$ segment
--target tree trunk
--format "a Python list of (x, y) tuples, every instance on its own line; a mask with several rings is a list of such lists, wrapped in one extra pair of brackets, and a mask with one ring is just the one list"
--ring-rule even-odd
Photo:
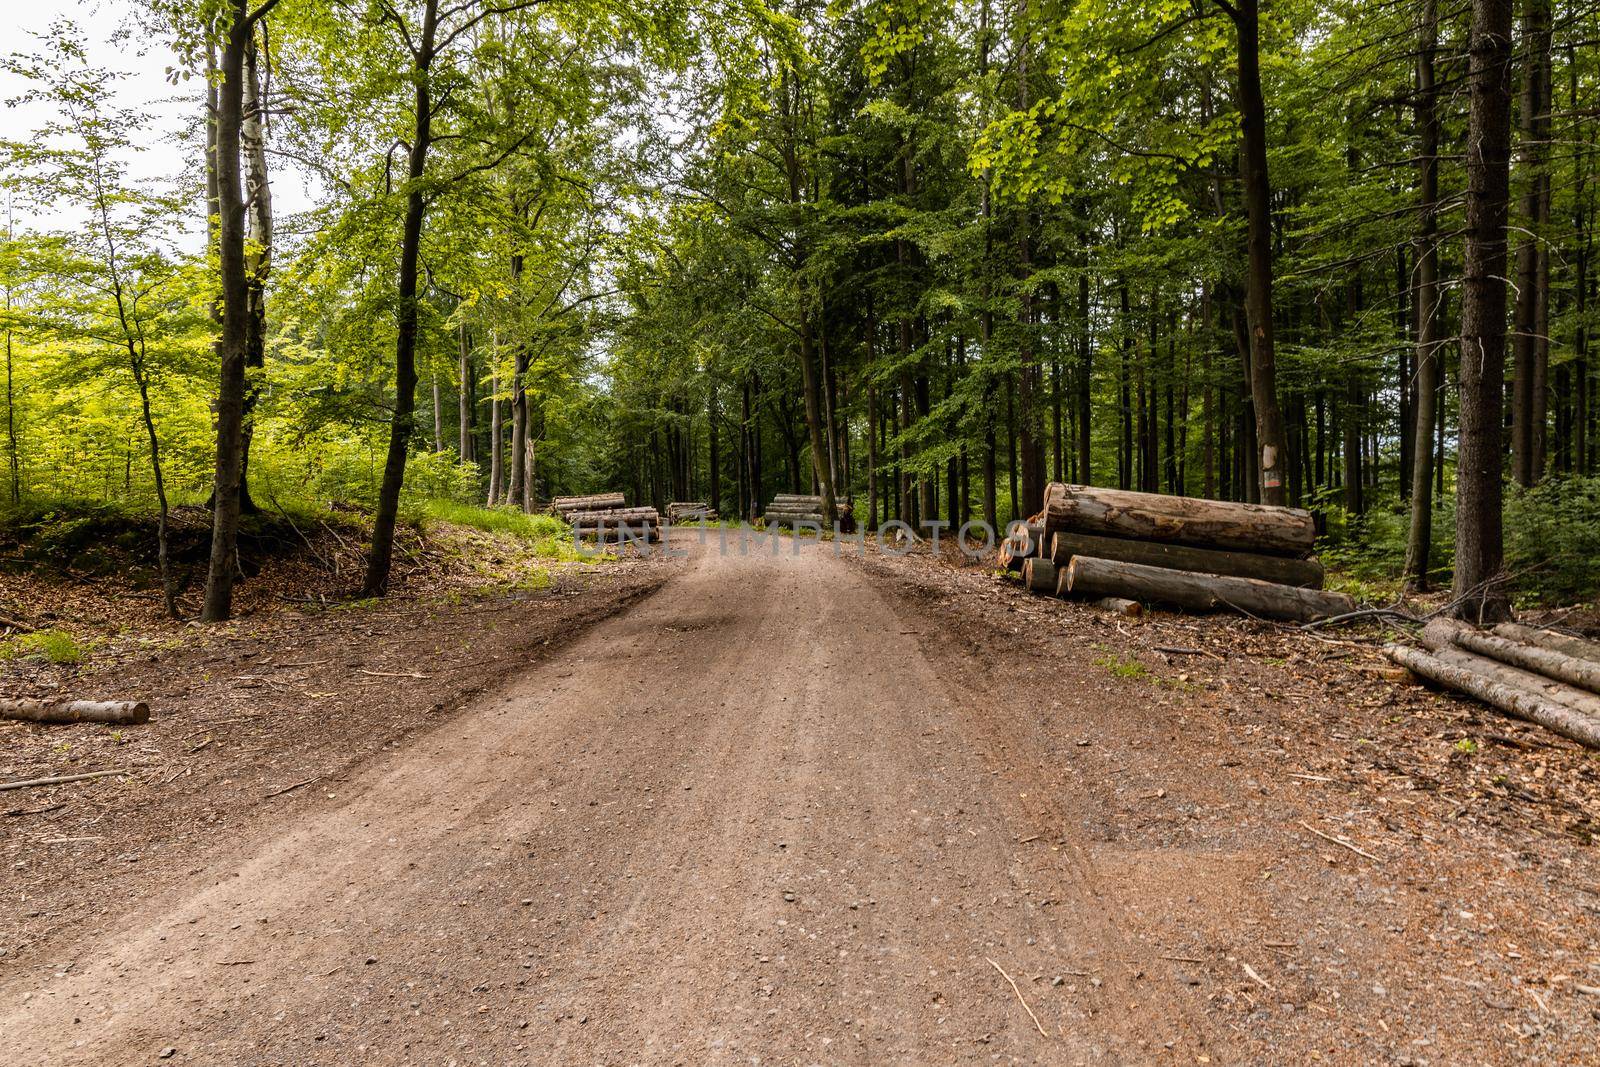
[(464, 324), (458, 328), (459, 351), (458, 360), (459, 387), (458, 392), (458, 461), (465, 463), (476, 462), (473, 431), (476, 406), (475, 386), (471, 358), (471, 345), (469, 335)]
[(1508, 639), (1535, 646), (1569, 657), (1600, 666), (1600, 644), (1553, 631), (1505, 621), (1494, 628), (1495, 633)]
[(1286, 455), (1284, 422), (1276, 391), (1275, 352), (1272, 316), (1273, 286), (1271, 191), (1267, 160), (1265, 106), (1260, 77), (1258, 0), (1238, 0), (1228, 9), (1238, 36), (1238, 101), (1242, 133), (1241, 174), (1248, 219), (1248, 283), (1246, 297), (1250, 338), (1249, 382), (1254, 412), (1261, 503), (1280, 506), (1287, 502), (1282, 467)]
[(1459, 452), (1457, 462), (1456, 553), (1453, 590), (1459, 618), (1495, 623), (1509, 617), (1509, 602), (1497, 583), (1503, 567), (1502, 504), (1502, 422), (1506, 316), (1507, 210), (1509, 175), (1512, 33), (1512, 0), (1474, 0), (1469, 50), (1470, 109), (1467, 140), (1466, 232), (1461, 333)]
[(1515, 300), (1515, 331), (1513, 337), (1512, 473), (1518, 484), (1529, 487), (1542, 477), (1545, 403), (1544, 377), (1548, 364), (1548, 255), (1545, 244), (1549, 219), (1549, 177), (1547, 169), (1549, 126), (1549, 70), (1551, 37), (1549, 0), (1525, 0), (1523, 15), (1523, 85), (1520, 102), (1522, 195), (1521, 217), (1528, 230), (1518, 246), (1516, 260), (1518, 282)]
[(500, 380), (498, 368), (497, 336), (491, 342), (490, 455), (490, 466), (487, 505), (494, 508), (500, 501), (500, 490), (503, 474), (503, 445), (502, 409), (500, 397)]
[(1077, 555), (1186, 571), (1247, 578), (1306, 588), (1322, 588), (1325, 569), (1314, 559), (1300, 560), (1254, 553), (1205, 549), (1159, 542), (1109, 537), (1064, 531), (1053, 533), (1049, 539), (1049, 556), (1057, 565), (1064, 566)]
[[(1472, 653), (1491, 658), (1505, 664), (1600, 695), (1600, 662), (1573, 656), (1495, 633), (1485, 633), (1454, 619), (1438, 618), (1430, 622), (1424, 632), (1423, 640), (1432, 648), (1446, 647), (1453, 644)], [(1600, 714), (1600, 696), (1591, 696), (1589, 706), (1594, 714)]]
[(1281, 585), (1242, 577), (1228, 577), (1077, 556), (1068, 565), (1064, 590), (1076, 596), (1099, 597), (1119, 597), (1172, 604), (1189, 610), (1202, 611), (1229, 608), (1252, 616), (1295, 621), (1310, 621), (1355, 611), (1355, 601), (1346, 594)]
[(218, 346), (219, 382), (215, 416), (217, 441), (214, 470), (212, 536), (201, 622), (219, 622), (231, 618), (233, 585), (237, 568), (237, 534), (240, 515), (249, 301), (245, 248), (244, 206), (240, 185), (240, 157), (245, 53), (253, 31), (246, 0), (228, 0), (218, 70), (221, 82), (217, 90), (215, 157), (213, 161), (218, 195), (218, 245), (222, 306), (222, 328)]
[(410, 441), (414, 428), (417, 377), (415, 359), (418, 328), (418, 266), (426, 202), (421, 184), (431, 140), (432, 109), (430, 67), (434, 54), (438, 0), (425, 0), (423, 22), (414, 63), (414, 127), (408, 159), (408, 195), (401, 242), (397, 295), (396, 398), (384, 471), (375, 517), (372, 545), (361, 593), (365, 597), (383, 596), (387, 592), (392, 562), (394, 534)]
[(1434, 462), (1433, 434), (1440, 389), (1439, 349), (1441, 296), (1438, 281), (1437, 214), (1439, 130), (1434, 62), (1437, 45), (1437, 0), (1424, 0), (1417, 64), (1416, 126), (1419, 137), (1418, 183), (1420, 206), (1419, 232), (1416, 241), (1414, 306), (1416, 369), (1412, 431), (1411, 507), (1404, 575), (1409, 589), (1420, 592), (1428, 589), (1431, 552)]
[[(1383, 650), (1395, 662), (1423, 677), (1466, 693), (1510, 715), (1535, 723), (1589, 747), (1600, 748), (1600, 721), (1552, 700), (1542, 693), (1504, 682), (1493, 661), (1461, 653), (1450, 659), (1409, 647), (1391, 644)], [(1501, 0), (1477, 0), (1497, 3)]]
[(1174, 543), (1214, 549), (1251, 551), (1294, 558), (1305, 557), (1313, 547), (1315, 531), (1311, 514), (1301, 509), (1148, 494), (1121, 490), (1052, 484), (1046, 491), (1044, 524), (1048, 532), (1086, 533)]
[(117, 724), (142, 724), (150, 719), (150, 710), (147, 703), (140, 701), (54, 701), (30, 698), (0, 698), (0, 719), (27, 721), (52, 724), (86, 723)]

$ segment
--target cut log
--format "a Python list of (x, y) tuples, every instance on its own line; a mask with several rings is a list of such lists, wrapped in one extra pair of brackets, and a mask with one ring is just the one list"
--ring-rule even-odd
[(794, 525), (802, 523), (812, 524), (820, 528), (823, 526), (823, 516), (819, 513), (791, 512), (774, 512), (768, 511), (763, 517), (767, 524), (772, 525), (781, 524)]
[(1067, 568), (1066, 591), (1078, 596), (1097, 597), (1112, 596), (1165, 603), (1195, 611), (1206, 611), (1227, 607), (1253, 616), (1296, 621), (1309, 621), (1355, 610), (1355, 601), (1345, 594), (1277, 584), (1247, 578), (1220, 576), (1075, 555)]
[(1072, 532), (1166, 542), (1230, 551), (1241, 550), (1297, 558), (1309, 555), (1315, 540), (1315, 525), (1310, 512), (1300, 509), (1051, 483), (1045, 493), (1044, 521), (1047, 533)]
[(1461, 631), (1471, 629), (1462, 623), (1441, 618), (1432, 620), (1422, 631), (1421, 642), (1439, 658), (1494, 677), (1497, 681), (1529, 690), (1545, 698), (1591, 716), (1600, 717), (1600, 697), (1588, 691), (1565, 684), (1556, 678), (1503, 661), (1496, 655), (1465, 646), (1462, 641), (1469, 636)]
[(1154, 541), (1136, 540), (1066, 531), (1050, 534), (1050, 556), (1058, 566), (1064, 567), (1077, 555), (1204, 573), (1249, 578), (1306, 588), (1321, 589), (1324, 579), (1324, 568), (1314, 559), (1294, 559), (1251, 552), (1214, 550)]
[(550, 511), (564, 516), (570, 512), (600, 510), (622, 508), (626, 506), (625, 494), (619, 492), (578, 496), (555, 497), (550, 504)]
[(565, 518), (571, 525), (591, 525), (599, 521), (612, 522), (645, 519), (654, 521), (659, 519), (659, 513), (654, 507), (635, 507), (630, 508), (588, 510), (571, 512)]
[(1534, 645), (1575, 658), (1600, 665), (1600, 644), (1546, 629), (1513, 623), (1501, 623), (1494, 628), (1495, 633), (1506, 638)]
[(0, 718), (52, 724), (70, 723), (141, 724), (150, 720), (150, 710), (147, 703), (136, 701), (51, 701), (42, 699), (0, 698)]
[(1000, 567), (1010, 571), (1020, 571), (1025, 560), (1043, 555), (1044, 531), (1041, 523), (1018, 528), (1011, 534), (1002, 540), (999, 552), (998, 561)]
[(1029, 591), (1053, 596), (1057, 595), (1058, 583), (1057, 567), (1053, 561), (1037, 557), (1025, 559), (1022, 565), (1022, 573), (1024, 585)]
[(1430, 622), (1423, 633), (1431, 631), (1440, 635), (1448, 634), (1455, 644), (1468, 651), (1578, 687), (1594, 694), (1600, 694), (1600, 663), (1577, 658), (1495, 633), (1486, 633), (1458, 620), (1440, 617)]
[(1142, 615), (1143, 607), (1138, 601), (1116, 597), (1106, 597), (1092, 601), (1092, 606), (1117, 614), (1130, 617), (1137, 617)]
[[(1592, 748), (1600, 748), (1600, 721), (1527, 689), (1498, 680), (1493, 674), (1478, 671), (1461, 662), (1451, 662), (1436, 654), (1405, 646), (1391, 644), (1385, 647), (1386, 654), (1396, 663), (1423, 677), (1472, 696), (1510, 715), (1533, 722), (1563, 736)], [(1496, 666), (1494, 661), (1457, 651), (1458, 655)]]

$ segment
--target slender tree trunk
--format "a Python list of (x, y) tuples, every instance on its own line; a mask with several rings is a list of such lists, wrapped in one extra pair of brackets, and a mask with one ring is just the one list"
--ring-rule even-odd
[(268, 101), (266, 97), (256, 37), (252, 31), (245, 53), (241, 130), (247, 227), (245, 251), (249, 313), (247, 326), (246, 385), (240, 473), (240, 512), (251, 515), (259, 510), (251, 496), (249, 486), (249, 462), (254, 429), (253, 418), (260, 387), (250, 378), (260, 373), (265, 365), (266, 312), (265, 293), (270, 270), (273, 239), (272, 201), (266, 153)]
[(500, 504), (500, 490), (503, 474), (503, 447), (502, 406), (500, 398), (500, 379), (498, 369), (497, 336), (491, 342), (490, 465), (487, 505), (492, 508)]
[(476, 393), (471, 356), (471, 341), (464, 323), (458, 330), (458, 371), (459, 379), (458, 400), (458, 458), (461, 463), (476, 462), (473, 431), (476, 406)]
[(1092, 368), (1092, 327), (1090, 313), (1090, 295), (1088, 238), (1086, 234), (1082, 238), (1082, 261), (1078, 284), (1078, 311), (1079, 319), (1078, 346), (1077, 409), (1076, 420), (1078, 475), (1081, 484), (1093, 485), (1091, 446)]
[(1227, 9), (1235, 25), (1238, 39), (1238, 101), (1242, 133), (1241, 174), (1248, 221), (1248, 283), (1246, 295), (1250, 342), (1249, 383), (1255, 418), (1256, 455), (1261, 503), (1283, 506), (1286, 498), (1282, 467), (1285, 457), (1285, 428), (1276, 390), (1275, 352), (1272, 315), (1273, 289), (1271, 190), (1267, 163), (1265, 106), (1260, 77), (1258, 0), (1238, 0)]
[(237, 562), (237, 534), (240, 515), (249, 305), (244, 208), (240, 184), (240, 160), (245, 54), (253, 31), (246, 0), (227, 0), (218, 72), (221, 80), (217, 93), (215, 157), (213, 161), (218, 193), (218, 245), (223, 313), (219, 346), (219, 384), (216, 405), (217, 444), (214, 469), (212, 538), (201, 621), (216, 622), (230, 619)]
[(414, 63), (414, 127), (408, 159), (408, 190), (401, 242), (397, 295), (396, 398), (385, 465), (374, 522), (373, 540), (362, 590), (363, 597), (383, 596), (387, 592), (392, 562), (394, 535), (410, 442), (414, 430), (416, 377), (415, 354), (418, 329), (418, 266), (426, 203), (420, 181), (424, 174), (431, 140), (432, 108), (430, 68), (434, 55), (438, 0), (425, 0), (422, 27)]
[(1466, 236), (1462, 304), (1456, 553), (1453, 590), (1460, 618), (1496, 622), (1510, 616), (1508, 599), (1496, 583), (1503, 566), (1502, 511), (1502, 423), (1506, 317), (1507, 220), (1511, 126), (1513, 0), (1474, 0), (1469, 45), (1470, 108), (1467, 141)]
[(1520, 485), (1531, 486), (1543, 476), (1544, 467), (1545, 380), (1548, 366), (1548, 254), (1545, 248), (1549, 218), (1548, 138), (1549, 134), (1549, 74), (1551, 37), (1549, 0), (1525, 0), (1523, 15), (1523, 84), (1520, 103), (1522, 200), (1520, 215), (1530, 232), (1523, 236), (1516, 253), (1518, 280), (1515, 302), (1515, 332), (1513, 336), (1512, 475)]
[(1412, 426), (1411, 512), (1404, 574), (1411, 590), (1425, 591), (1429, 586), (1432, 527), (1433, 437), (1439, 386), (1439, 306), (1437, 224), (1439, 124), (1436, 111), (1437, 97), (1434, 63), (1437, 46), (1437, 0), (1424, 0), (1417, 64), (1416, 124), (1419, 142), (1418, 181), (1421, 219), (1416, 244), (1414, 296), (1416, 372)]

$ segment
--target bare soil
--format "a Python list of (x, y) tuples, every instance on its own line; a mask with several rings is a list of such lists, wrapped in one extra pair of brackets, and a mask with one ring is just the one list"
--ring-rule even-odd
[(6, 910), (0, 939), (0, 1063), (1093, 1063), (1471, 1063), (1600, 1061), (1600, 958), (1600, 868), (1593, 849), (1600, 762), (1575, 746), (1456, 699), (1378, 679), (1368, 646), (1225, 619), (1125, 619), (1025, 594), (979, 567), (814, 545), (776, 556), (691, 547), (688, 561), (619, 561), (518, 601), (388, 606), (275, 621), (123, 666), (122, 686), (151, 685), (159, 717), (146, 727), (18, 727), (0, 736), (8, 772), (32, 771), (10, 755), (65, 743), (85, 768), (131, 761), (134, 777), (6, 794), (22, 814), (3, 818)]

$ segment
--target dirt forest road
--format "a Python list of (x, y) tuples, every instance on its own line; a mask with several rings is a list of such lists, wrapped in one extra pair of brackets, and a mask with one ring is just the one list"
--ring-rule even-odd
[[(1281, 1062), (1288, 1049), (1330, 1049), (1322, 1017), (1304, 1010), (1315, 994), (1292, 966), (1270, 965), (1273, 932), (1337, 911), (1338, 882), (1308, 880), (1269, 900), (1260, 874), (1286, 857), (1186, 845), (1167, 828), (1107, 848), (1105, 800), (1075, 774), (1048, 778), (1049, 796), (1033, 794), (1012, 745), (1028, 727), (984, 720), (968, 686), (924, 640), (931, 624), (858, 565), (814, 544), (797, 556), (725, 555), (701, 547), (663, 589), (337, 787), (320, 788), (289, 815), (108, 931), (71, 946), (58, 970), (14, 974), (0, 990), (0, 1064), (1028, 1063)], [(1146, 758), (1155, 737), (1095, 689), (1059, 679), (1065, 729), (1130, 774), (1159, 762), (1176, 790), (1216, 775), (1181, 748)], [(1254, 1035), (1215, 1010), (1214, 962), (1232, 988), (1265, 988)], [(1331, 936), (1345, 967), (1361, 959), (1373, 930)], [(1372, 1062), (1349, 1022), (1336, 1062)], [(1447, 1005), (1433, 1004), (1427, 1026), (1450, 1026)], [(1261, 1045), (1263, 1027), (1285, 1043)]]

